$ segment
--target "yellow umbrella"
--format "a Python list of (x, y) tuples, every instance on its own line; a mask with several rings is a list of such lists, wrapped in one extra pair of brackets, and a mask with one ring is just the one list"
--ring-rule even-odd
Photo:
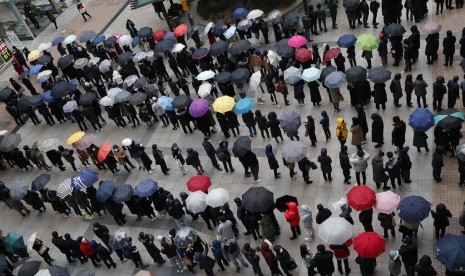
[(85, 132), (81, 131), (80, 131), (78, 132), (77, 132), (71, 135), (67, 140), (67, 144), (69, 145), (74, 143), (78, 141), (85, 136)]
[(213, 108), (215, 112), (224, 113), (230, 111), (234, 108), (235, 102), (234, 98), (233, 98), (229, 96), (224, 96), (217, 98), (213, 104)]
[(29, 62), (34, 61), (38, 59), (40, 55), (40, 51), (38, 50), (35, 50), (31, 51), (28, 55), (28, 60)]

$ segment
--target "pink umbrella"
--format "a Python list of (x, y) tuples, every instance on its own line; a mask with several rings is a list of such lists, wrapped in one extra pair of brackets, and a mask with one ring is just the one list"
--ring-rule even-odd
[(288, 44), (290, 47), (299, 48), (303, 46), (307, 43), (307, 41), (305, 37), (300, 35), (294, 35), (288, 40)]
[(113, 36), (114, 36), (119, 39), (122, 35), (123, 34), (117, 32), (112, 35)]
[(387, 191), (379, 193), (376, 194), (376, 198), (375, 209), (380, 213), (384, 213), (389, 214), (395, 210), (396, 210), (400, 201), (400, 196), (396, 194), (391, 191)]

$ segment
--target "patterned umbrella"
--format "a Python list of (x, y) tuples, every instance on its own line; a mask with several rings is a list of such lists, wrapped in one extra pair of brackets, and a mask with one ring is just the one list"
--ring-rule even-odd
[(94, 183), (98, 181), (98, 173), (93, 171), (89, 169), (85, 169), (84, 171), (77, 172), (71, 180), (71, 186), (76, 189), (78, 190), (82, 189), (86, 189), (87, 187), (91, 187)]
[(21, 135), (19, 134), (11, 133), (13, 134), (9, 134), (3, 137), (3, 139), (0, 143), (0, 151), (4, 152), (8, 152), (12, 150), (18, 146), (22, 140)]
[(296, 112), (292, 110), (291, 110), (284, 112), (279, 119), (281, 127), (285, 132), (296, 132), (302, 123), (302, 121), (300, 116), (301, 115)]
[(420, 222), (429, 216), (431, 208), (431, 203), (427, 201), (427, 200), (420, 196), (415, 195), (411, 195), (406, 197), (401, 200), (397, 208), (399, 217), (403, 220), (409, 222)]
[(61, 183), (59, 185), (57, 189), (57, 196), (61, 198), (62, 199), (71, 194), (73, 189), (71, 186), (71, 180), (72, 179), (68, 178)]
[(129, 200), (134, 194), (134, 190), (131, 185), (127, 184), (123, 184), (118, 186), (117, 186), (112, 196), (112, 198), (115, 202), (122, 203)]
[(195, 191), (188, 196), (186, 200), (186, 208), (192, 212), (196, 214), (202, 212), (207, 208), (206, 199), (206, 194), (202, 191)]
[(51, 178), (50, 174), (41, 174), (32, 181), (32, 185), (31, 187), (32, 191), (38, 191), (46, 186), (48, 182), (49, 182)]
[(282, 154), (284, 159), (288, 162), (297, 162), (305, 158), (307, 153), (307, 146), (301, 142), (298, 141), (286, 140), (283, 145), (282, 150)]
[(140, 197), (149, 197), (153, 195), (158, 189), (158, 183), (155, 181), (150, 179), (146, 179), (139, 182), (135, 189), (135, 194)]
[(352, 187), (350, 191), (346, 194), (348, 205), (358, 211), (370, 209), (376, 202), (376, 195), (374, 191), (368, 187), (364, 185), (360, 186), (356, 186)]

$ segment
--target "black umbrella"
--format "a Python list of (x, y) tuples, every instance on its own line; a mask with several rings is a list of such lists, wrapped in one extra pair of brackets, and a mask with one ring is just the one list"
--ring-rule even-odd
[(288, 40), (290, 39), (281, 39), (280, 41), (276, 42), (276, 47), (280, 48), (279, 47), (287, 45), (288, 47)]
[(344, 0), (343, 3), (343, 7), (346, 8), (346, 9), (351, 11), (356, 10), (356, 9), (359, 5), (360, 4), (360, 0)]
[(51, 275), (52, 276), (68, 276), (70, 275), (67, 269), (67, 268), (61, 266), (55, 265), (49, 267), (49, 272)]
[(42, 95), (33, 95), (35, 96), (28, 97), (28, 101), (31, 106), (35, 106), (36, 107), (42, 104), (43, 104), (43, 102)]
[(232, 79), (232, 75), (231, 72), (227, 71), (224, 71), (215, 76), (215, 80), (220, 83), (225, 83), (231, 80)]
[(215, 57), (219, 55), (223, 54), (228, 51), (229, 47), (229, 44), (226, 42), (222, 40), (218, 40), (210, 46), (210, 55)]
[(50, 174), (41, 174), (41, 175), (37, 177), (32, 181), (32, 185), (31, 187), (33, 191), (37, 191), (45, 187), (50, 180), (51, 178)]
[(7, 87), (6, 87), (1, 90), (0, 91), (0, 101), (4, 101), (8, 99), (10, 95), (14, 94), (13, 93), (13, 90)]
[(286, 205), (286, 203), (291, 202), (296, 202), (294, 203), (298, 204), (297, 198), (293, 196), (288, 195), (284, 195), (276, 199), (276, 204), (275, 202), (276, 209), (277, 209), (281, 212), (283, 212), (287, 210), (288, 208)]
[(287, 29), (295, 29), (299, 25), (300, 19), (301, 18), (300, 14), (295, 11), (292, 11), (285, 16), (283, 24)]
[(39, 271), (41, 263), (42, 262), (35, 257), (25, 257), (15, 264), (13, 272), (13, 275), (22, 276), (33, 276)]
[(247, 51), (251, 44), (251, 42), (247, 40), (239, 40), (231, 45), (229, 49), (229, 52), (233, 55), (238, 55), (246, 51)]
[(170, 39), (166, 39), (157, 43), (154, 48), (154, 53), (159, 53), (171, 50), (176, 43), (174, 40)]
[(185, 95), (179, 95), (174, 98), (172, 102), (172, 106), (176, 109), (183, 108), (187, 108), (192, 101), (192, 100), (189, 96)]
[(295, 53), (295, 49), (287, 45), (281, 45), (276, 51), (276, 53), (280, 56), (289, 57), (293, 57)]
[(195, 50), (192, 54), (192, 58), (195, 59), (201, 59), (208, 55), (209, 50), (206, 48), (202, 48), (204, 47), (200, 48), (199, 48)]
[(383, 67), (378, 67), (368, 71), (368, 76), (367, 78), (371, 81), (375, 83), (384, 83), (389, 80), (391, 79), (391, 71), (388, 70)]
[(17, 106), (18, 110), (21, 112), (25, 112), (30, 106), (28, 99), (28, 96), (24, 96), (20, 98), (19, 99)]
[(242, 83), (246, 81), (249, 77), (250, 71), (246, 68), (239, 68), (232, 72), (231, 76), (231, 80), (236, 83)]
[(36, 63), (39, 64), (44, 65), (50, 63), (52, 61), (52, 57), (48, 55), (43, 55), (37, 59)]
[(69, 95), (72, 93), (72, 88), (68, 82), (64, 81), (61, 81), (54, 84), (51, 90), (51, 95), (55, 98), (59, 99)]
[(251, 140), (249, 136), (240, 136), (234, 143), (232, 150), (233, 153), (235, 157), (242, 157), (250, 151), (251, 151)]
[(82, 94), (79, 98), (79, 104), (85, 105), (90, 104), (97, 98), (96, 94), (91, 92), (86, 92), (88, 93)]
[(264, 213), (268, 211), (273, 207), (274, 203), (274, 196), (272, 192), (262, 186), (257, 187), (252, 187), (247, 190), (242, 196), (242, 205), (252, 213)]
[(464, 115), (460, 112), (455, 109), (451, 108), (449, 108), (439, 112), (434, 118), (435, 119), (435, 123), (443, 128), (448, 129), (460, 128), (462, 124), (463, 121), (464, 123)]
[(200, 27), (198, 24), (196, 24), (194, 25), (189, 27), (188, 31), (187, 32), (187, 39), (190, 39), (194, 33), (198, 31)]
[(146, 38), (152, 35), (152, 28), (148, 27), (143, 27), (137, 32), (137, 36), (141, 38)]
[(142, 76), (139, 78), (134, 82), (133, 87), (137, 89), (137, 88), (141, 88), (145, 86), (146, 85), (148, 81), (145, 77)]
[(402, 36), (406, 31), (404, 27), (401, 24), (393, 23), (391, 24), (389, 24), (386, 28), (385, 26), (384, 32), (389, 35), (392, 36)]
[(153, 84), (150, 84), (150, 85), (146, 87), (145, 92), (147, 95), (147, 97), (158, 97), (159, 93), (159, 90), (157, 86)]
[(117, 42), (118, 38), (114, 36), (110, 36), (112, 37), (107, 38), (103, 43), (105, 47), (109, 48), (113, 47), (113, 45)]
[(321, 72), (319, 80), (320, 82), (324, 82), (325, 78), (331, 73), (336, 71), (336, 68), (332, 66), (327, 66), (321, 70)]
[(364, 68), (360, 66), (354, 66), (352, 67), (351, 67), (345, 72), (347, 81), (351, 82), (362, 81), (366, 80), (367, 76), (367, 70)]
[(117, 59), (117, 63), (122, 66), (126, 65), (131, 59), (132, 61), (132, 53), (130, 52), (125, 52), (120, 55), (119, 55)]
[(134, 105), (138, 105), (144, 103), (147, 97), (147, 94), (139, 92), (133, 94), (130, 99), (130, 104)]
[(57, 63), (58, 68), (66, 68), (66, 67), (71, 65), (74, 61), (74, 56), (69, 54), (61, 57), (60, 57)]

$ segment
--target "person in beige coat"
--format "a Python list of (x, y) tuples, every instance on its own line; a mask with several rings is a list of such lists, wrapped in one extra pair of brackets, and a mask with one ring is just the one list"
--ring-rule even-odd
[(357, 117), (353, 117), (352, 120), (352, 125), (350, 131), (352, 134), (352, 140), (351, 144), (355, 146), (359, 149), (362, 149), (361, 144), (362, 146), (363, 138), (363, 133), (361, 125), (359, 120)]
[(333, 106), (334, 106), (336, 112), (340, 112), (341, 111), (339, 107), (339, 103), (344, 100), (344, 99), (341, 93), (339, 88), (330, 88), (329, 91), (331, 98), (333, 102)]
[(255, 53), (253, 53), (249, 58), (249, 69), (255, 71), (253, 72), (260, 71), (261, 69), (262, 63), (262, 59)]
[(119, 164), (122, 165), (130, 174), (131, 170), (128, 168), (127, 164), (128, 164), (132, 167), (130, 168), (135, 168), (135, 166), (130, 162), (129, 158), (124, 149), (118, 146), (119, 145), (114, 145), (113, 148), (114, 154), (117, 159)]

